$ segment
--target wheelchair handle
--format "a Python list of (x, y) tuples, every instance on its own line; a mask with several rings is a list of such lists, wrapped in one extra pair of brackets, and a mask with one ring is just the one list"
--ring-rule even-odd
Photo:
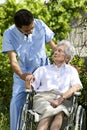
[(26, 93), (32, 94), (35, 95), (36, 93), (34, 89), (32, 88), (30, 89), (26, 89)]
[(26, 93), (27, 91), (29, 93), (33, 91), (32, 89), (26, 89)]

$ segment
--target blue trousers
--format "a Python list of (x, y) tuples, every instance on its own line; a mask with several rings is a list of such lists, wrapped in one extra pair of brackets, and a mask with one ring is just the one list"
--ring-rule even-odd
[(17, 130), (17, 125), (19, 116), (21, 115), (22, 109), (24, 105), (24, 104), (26, 101), (26, 95), (27, 93), (23, 91), (24, 92), (19, 93), (12, 97), (10, 105), (10, 130)]

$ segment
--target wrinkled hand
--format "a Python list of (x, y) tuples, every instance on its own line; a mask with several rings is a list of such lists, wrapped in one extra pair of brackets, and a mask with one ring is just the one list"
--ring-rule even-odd
[(29, 82), (33, 83), (35, 79), (34, 75), (33, 74), (29, 74), (27, 75), (25, 80), (28, 82)]
[(55, 108), (61, 104), (63, 104), (61, 103), (65, 100), (64, 99), (63, 97), (59, 97), (58, 99), (55, 99), (50, 103), (52, 107), (53, 106)]
[(25, 81), (26, 79), (25, 85), (26, 89), (31, 89), (32, 85), (33, 81), (34, 83), (35, 78), (33, 74), (29, 75), (27, 75)]

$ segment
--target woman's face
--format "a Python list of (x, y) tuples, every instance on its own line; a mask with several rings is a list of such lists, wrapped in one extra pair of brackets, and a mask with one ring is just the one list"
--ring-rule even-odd
[(66, 46), (64, 45), (59, 45), (61, 46), (57, 46), (56, 50), (54, 52), (53, 57), (53, 61), (57, 63), (61, 63), (65, 62), (66, 55), (65, 52)]

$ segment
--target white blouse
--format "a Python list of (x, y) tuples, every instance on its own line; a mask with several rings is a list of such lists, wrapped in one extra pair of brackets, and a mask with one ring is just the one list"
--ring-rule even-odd
[(36, 92), (48, 91), (53, 90), (61, 94), (66, 92), (69, 88), (76, 84), (79, 84), (82, 89), (82, 84), (79, 77), (77, 70), (72, 66), (67, 64), (63, 64), (62, 66), (58, 68), (55, 64), (51, 64), (53, 65), (42, 66), (37, 69), (34, 73), (35, 79), (34, 83), (32, 84)]

